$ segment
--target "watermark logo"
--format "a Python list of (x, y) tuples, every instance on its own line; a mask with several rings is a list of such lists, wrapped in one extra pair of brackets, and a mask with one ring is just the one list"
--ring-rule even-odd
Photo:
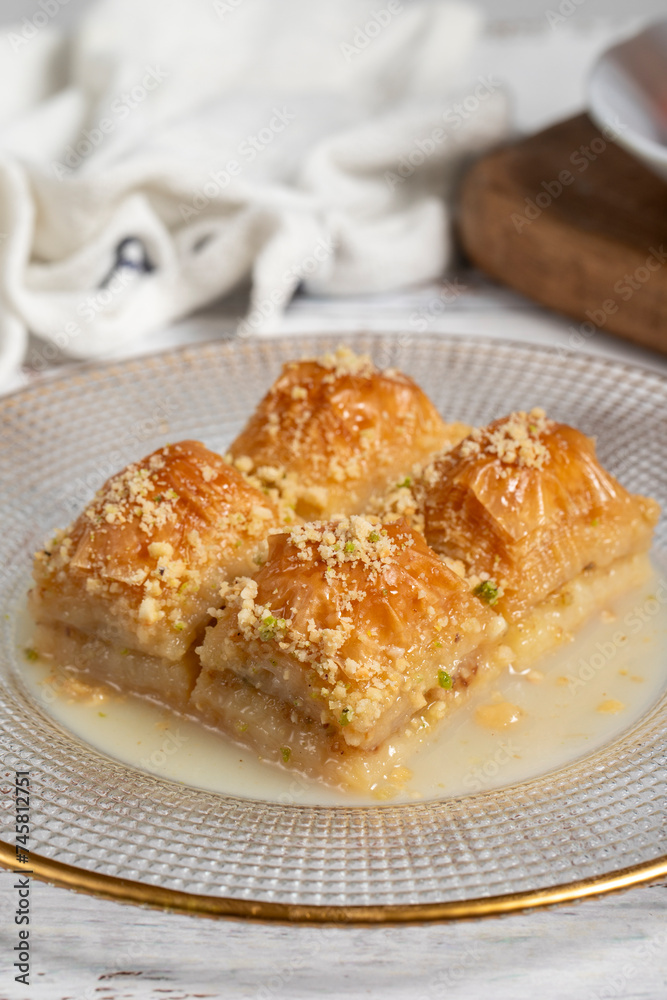
[(237, 333), (240, 337), (247, 337), (263, 327), (267, 320), (273, 316), (289, 297), (291, 293), (304, 278), (313, 274), (333, 255), (340, 242), (334, 237), (330, 236), (326, 238), (321, 238), (313, 248), (311, 253), (284, 271), (279, 284), (274, 288), (270, 294), (260, 301), (254, 303), (251, 312), (238, 326)]
[(404, 10), (401, 0), (389, 0), (388, 4), (383, 8), (374, 12), (371, 18), (364, 24), (357, 27), (350, 41), (340, 43), (340, 50), (348, 63), (367, 49), (374, 39), (378, 37), (397, 15), (401, 14)]
[(576, 173), (566, 168), (560, 171), (556, 178), (541, 181), (541, 190), (525, 200), (525, 209), (521, 212), (513, 212), (510, 217), (515, 229), (519, 233), (534, 221), (560, 197), (565, 189), (574, 183), (577, 174), (582, 174), (607, 150), (609, 146), (628, 126), (617, 119), (612, 123), (603, 127), (600, 136), (595, 136), (587, 146), (583, 144), (571, 153), (568, 161), (576, 169)]
[(186, 222), (200, 214), (210, 203), (229, 186), (233, 179), (240, 175), (245, 165), (252, 163), (275, 139), (281, 133), (297, 118), (296, 114), (284, 106), (280, 108), (274, 108), (272, 116), (267, 125), (254, 134), (248, 135), (237, 147), (237, 158), (232, 158), (219, 170), (210, 172), (207, 180), (194, 194), (188, 204), (180, 203), (179, 210), (182, 220)]
[(434, 297), (425, 305), (410, 315), (409, 322), (411, 328), (420, 333), (425, 332), (437, 318), (446, 312), (448, 306), (454, 303), (460, 295), (469, 290), (469, 286), (457, 278), (443, 281), (438, 295)]
[(8, 41), (14, 52), (18, 52), (22, 47), (36, 38), (44, 27), (59, 14), (61, 7), (66, 6), (70, 0), (39, 0), (38, 5), (40, 9), (35, 12), (29, 17), (25, 17), (21, 23), (20, 33), (10, 32), (8, 36)]
[(177, 404), (170, 400), (164, 400), (142, 419), (131, 426), (119, 440), (116, 447), (98, 462), (92, 471), (84, 477), (80, 476), (72, 482), (57, 497), (55, 502), (72, 516), (76, 516), (84, 504), (88, 504), (95, 493), (108, 479), (127, 463), (129, 453), (140, 450), (146, 440), (166, 432), (169, 426), (169, 418), (178, 408)]
[(550, 9), (545, 12), (545, 16), (552, 30), (563, 23), (575, 13), (587, 0), (562, 0), (557, 9), (557, 10)]
[(500, 772), (504, 764), (521, 752), (519, 747), (508, 740), (500, 742), (493, 756), (486, 760), (484, 764), (479, 766), (473, 766), (463, 780), (465, 787), (472, 791), (479, 791), (488, 785), (488, 780), (496, 777)]
[(227, 15), (235, 12), (243, 4), (244, 0), (213, 0), (213, 8), (219, 18), (223, 18)]
[(179, 752), (184, 744), (189, 743), (189, 737), (182, 734), (180, 728), (177, 732), (169, 730), (159, 749), (155, 750), (148, 758), (141, 758), (140, 762), (143, 767), (148, 770), (162, 768), (167, 763), (168, 759)]
[(567, 345), (559, 345), (558, 352), (561, 357), (566, 357), (578, 350), (601, 328), (606, 324), (608, 318), (619, 311), (619, 301), (628, 302), (651, 278), (654, 273), (662, 268), (667, 261), (667, 253), (663, 243), (658, 247), (649, 247), (649, 252), (643, 264), (638, 266), (632, 273), (627, 273), (620, 279), (616, 281), (612, 289), (616, 297), (603, 300), (598, 307), (585, 310), (585, 314), (588, 318), (576, 327), (570, 325)]
[(479, 109), (481, 105), (501, 87), (500, 81), (491, 76), (479, 77), (476, 87), (473, 91), (460, 101), (454, 103), (442, 113), (442, 125), (434, 127), (427, 136), (414, 139), (411, 150), (400, 158), (394, 170), (387, 170), (384, 175), (385, 182), (391, 191), (408, 179), (451, 138), (450, 133), (458, 131)]
[(68, 145), (65, 149), (62, 161), (53, 161), (51, 165), (52, 172), (57, 179), (61, 180), (71, 175), (94, 150), (102, 145), (106, 137), (115, 132), (119, 124), (128, 118), (169, 75), (157, 65), (156, 67), (148, 67), (141, 81), (130, 90), (122, 93), (111, 102), (110, 109), (112, 117), (105, 117), (99, 120), (95, 126), (83, 129), (76, 143)]
[(568, 683), (568, 693), (573, 695), (609, 664), (626, 644), (630, 635), (638, 634), (659, 612), (661, 607), (667, 604), (667, 582), (660, 580), (654, 596), (648, 597), (642, 605), (638, 605), (625, 615), (622, 628), (617, 629), (608, 641), (596, 642), (596, 651), (586, 659), (580, 658), (575, 670), (566, 675)]

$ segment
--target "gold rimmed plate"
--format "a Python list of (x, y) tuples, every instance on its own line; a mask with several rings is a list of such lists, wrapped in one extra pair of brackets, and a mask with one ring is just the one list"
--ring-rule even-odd
[[(544, 776), (490, 792), (431, 802), (371, 807), (295, 805), (226, 796), (161, 779), (114, 760), (74, 738), (37, 705), (22, 680), (15, 633), (16, 616), (28, 585), (32, 553), (54, 527), (68, 522), (112, 472), (169, 440), (195, 437), (220, 450), (234, 437), (284, 361), (347, 343), (411, 374), (445, 413), (477, 425), (510, 410), (535, 405), (597, 437), (601, 460), (631, 489), (667, 501), (667, 437), (657, 429), (667, 426), (667, 381), (659, 375), (611, 361), (503, 342), (440, 337), (407, 338), (367, 335), (219, 342), (116, 365), (89, 366), (0, 400), (0, 587), (4, 614), (0, 644), (0, 738), (4, 772), (31, 771), (31, 870), (49, 881), (112, 898), (204, 915), (304, 921), (363, 922), (426, 920), (490, 915), (589, 895), (667, 875), (666, 788), (667, 700), (659, 700), (640, 720), (599, 751)], [(0, 863), (12, 868), (16, 860), (13, 812), (3, 809)], [(660, 568), (667, 556), (667, 532), (662, 520), (656, 533), (655, 560)]]

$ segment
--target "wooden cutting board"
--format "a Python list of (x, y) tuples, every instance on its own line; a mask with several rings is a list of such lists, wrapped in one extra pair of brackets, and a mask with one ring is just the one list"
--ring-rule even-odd
[(598, 130), (584, 113), (483, 157), (473, 165), (463, 180), (460, 231), (464, 249), (473, 262), (490, 275), (540, 303), (576, 319), (569, 333), (573, 348), (581, 347), (600, 329), (667, 353), (667, 184)]

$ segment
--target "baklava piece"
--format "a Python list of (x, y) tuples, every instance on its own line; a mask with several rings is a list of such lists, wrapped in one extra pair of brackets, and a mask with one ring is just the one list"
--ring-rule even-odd
[(322, 359), (288, 363), (230, 449), (231, 461), (261, 487), (275, 491), (294, 506), (298, 515), (307, 519), (364, 513), (370, 498), (405, 478), (415, 466), (424, 462), (446, 444), (460, 440), (471, 428), (458, 423), (446, 425), (428, 398), (408, 376), (394, 370), (379, 371), (369, 359), (342, 348)]
[(440, 560), (405, 520), (384, 525), (378, 520), (356, 516), (325, 522), (314, 522), (271, 536), (269, 557), (254, 579), (242, 580), (228, 590), (216, 624), (208, 629), (200, 654), (203, 668), (191, 700), (194, 713), (267, 759), (341, 787), (384, 788), (400, 782), (405, 746), (415, 747), (415, 733), (430, 729), (451, 703), (459, 700), (475, 677), (488, 671), (505, 622)]
[[(575, 428), (548, 419), (542, 410), (516, 412), (472, 433), (454, 448), (438, 457), (426, 471), (420, 485), (425, 537), (435, 550), (461, 566), (478, 593), (511, 622), (527, 621), (526, 615), (549, 599), (551, 606), (573, 603), (572, 586), (577, 583), (577, 607), (590, 613), (592, 606), (640, 582), (650, 572), (647, 554), (660, 509), (654, 500), (629, 493), (598, 462), (593, 441)], [(586, 588), (597, 596), (593, 602), (586, 600)]]
[(266, 552), (268, 532), (278, 524), (275, 506), (220, 457), (195, 441), (185, 441), (162, 448), (111, 478), (68, 530), (58, 533), (46, 549), (35, 556), (34, 573), (35, 584), (30, 596), (31, 612), (38, 626), (35, 642), (38, 652), (94, 681), (113, 684), (122, 690), (148, 695), (183, 710), (200, 668), (193, 646), (200, 640), (223, 582), (256, 572)]

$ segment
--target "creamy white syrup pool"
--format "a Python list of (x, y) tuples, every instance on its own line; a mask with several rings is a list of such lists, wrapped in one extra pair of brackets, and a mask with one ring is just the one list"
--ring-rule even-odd
[[(508, 785), (544, 774), (588, 754), (621, 734), (659, 700), (667, 685), (667, 585), (656, 578), (623, 599), (611, 602), (571, 641), (520, 676), (509, 672), (481, 687), (468, 702), (445, 719), (433, 739), (406, 762), (413, 775), (392, 803), (447, 798)], [(17, 623), (18, 657), (24, 682), (35, 702), (65, 729), (108, 756), (171, 781), (245, 798), (309, 805), (376, 804), (374, 797), (338, 792), (277, 767), (260, 762), (254, 755), (194, 722), (145, 701), (107, 691), (76, 693), (75, 686), (60, 682), (48, 663), (33, 659), (30, 650), (31, 624), (26, 613)]]

